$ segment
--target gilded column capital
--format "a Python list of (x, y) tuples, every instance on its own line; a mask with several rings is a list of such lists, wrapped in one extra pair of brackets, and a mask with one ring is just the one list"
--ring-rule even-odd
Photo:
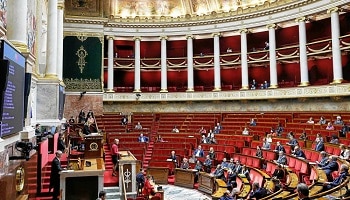
[(114, 40), (114, 36), (106, 36), (106, 39), (109, 40), (111, 39)]
[(219, 32), (215, 33), (212, 33), (212, 37), (217, 37), (215, 36), (220, 37), (221, 35), (221, 33)]
[(64, 5), (64, 0), (59, 0), (57, 4), (57, 8), (60, 10), (64, 10), (65, 6)]
[(276, 29), (277, 27), (277, 25), (275, 24), (270, 24), (266, 25), (266, 28), (269, 29)]
[(295, 22), (304, 22), (308, 19), (304, 16), (300, 17), (299, 17), (295, 19)]
[(159, 39), (162, 40), (168, 40), (168, 37), (164, 35), (162, 36), (160, 36)]
[(133, 39), (134, 41), (143, 39), (139, 36), (137, 36), (133, 37)]
[(194, 36), (192, 35), (186, 35), (186, 39), (194, 39)]
[(338, 12), (341, 10), (337, 7), (333, 7), (333, 8), (328, 9), (327, 12), (328, 13)]
[(241, 29), (239, 31), (240, 34), (245, 33), (249, 33), (249, 30), (245, 28)]

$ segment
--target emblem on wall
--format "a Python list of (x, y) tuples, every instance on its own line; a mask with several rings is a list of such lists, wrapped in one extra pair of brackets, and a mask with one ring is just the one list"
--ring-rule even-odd
[(78, 59), (77, 63), (79, 67), (80, 71), (80, 73), (83, 73), (83, 69), (84, 71), (85, 66), (87, 63), (85, 59), (86, 58), (88, 54), (86, 50), (85, 50), (83, 46), (81, 46), (76, 53), (77, 57), (78, 55)]

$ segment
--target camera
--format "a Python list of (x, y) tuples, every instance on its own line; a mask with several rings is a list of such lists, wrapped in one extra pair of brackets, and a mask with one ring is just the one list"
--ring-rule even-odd
[(19, 157), (14, 157), (16, 160), (16, 158), (19, 159), (24, 159), (28, 161), (30, 157), (29, 158), (30, 154), (30, 150), (31, 152), (32, 150), (37, 148), (32, 142), (18, 141), (17, 141), (15, 145), (15, 148), (23, 154), (23, 156)]

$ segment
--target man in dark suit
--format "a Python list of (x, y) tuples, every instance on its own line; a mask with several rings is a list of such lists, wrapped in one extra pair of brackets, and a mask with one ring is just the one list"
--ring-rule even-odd
[(281, 151), (283, 151), (285, 153), (286, 152), (284, 147), (283, 147), (279, 141), (277, 141), (275, 150), (273, 150), (274, 152), (279, 153)]
[(254, 182), (252, 186), (252, 190), (250, 194), (248, 199), (260, 199), (266, 196), (267, 194), (267, 190), (265, 188), (261, 187), (260, 187), (258, 182)]
[(204, 152), (201, 147), (201, 145), (199, 145), (197, 149), (193, 152), (193, 156), (197, 158), (198, 157), (204, 157)]
[(62, 151), (58, 150), (56, 153), (56, 157), (53, 160), (51, 165), (51, 169), (50, 182), (49, 190), (50, 192), (53, 187), (53, 200), (58, 200), (59, 193), (60, 187), (60, 176), (59, 172), (66, 169), (61, 167), (61, 162), (60, 160), (62, 155)]
[(57, 142), (57, 150), (59, 150), (63, 152), (64, 152), (66, 151), (66, 147), (64, 139), (64, 135), (61, 133), (60, 132)]
[(315, 141), (316, 141), (315, 151), (320, 151), (318, 152), (324, 151), (325, 147), (323, 141), (318, 138), (317, 137)]
[(324, 190), (328, 190), (339, 185), (345, 180), (348, 175), (348, 172), (349, 168), (346, 164), (342, 164), (341, 167), (339, 176), (331, 182), (325, 182), (324, 185)]
[(326, 166), (319, 168), (323, 170), (324, 170), (324, 171), (327, 176), (328, 181), (333, 181), (332, 172), (337, 171), (339, 168), (339, 166), (337, 162), (337, 157), (335, 156), (330, 156), (329, 158), (329, 162)]
[(175, 168), (179, 167), (178, 166), (178, 162), (177, 157), (175, 151), (171, 151), (171, 153), (169, 159), (173, 160), (171, 161), (174, 162)]
[(297, 190), (298, 198), (300, 200), (310, 200), (309, 195), (309, 189), (307, 185), (303, 183), (299, 183), (297, 186)]
[(226, 181), (225, 174), (224, 176), (224, 171), (221, 166), (222, 165), (218, 164), (216, 169), (213, 173), (213, 176), (217, 179), (221, 179), (225, 181)]
[(322, 167), (326, 166), (329, 162), (329, 159), (326, 152), (325, 151), (321, 151), (320, 153), (321, 155), (321, 159), (320, 161), (316, 161), (316, 163), (318, 167)]
[(279, 180), (284, 179), (285, 174), (284, 170), (281, 165), (277, 165), (277, 167), (274, 171), (272, 175), (272, 178), (276, 180)]

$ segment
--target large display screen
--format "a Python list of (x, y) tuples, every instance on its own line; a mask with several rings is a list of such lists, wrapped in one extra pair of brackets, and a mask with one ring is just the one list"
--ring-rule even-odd
[[(5, 90), (3, 93), (3, 102), (0, 102), (3, 109), (0, 131), (0, 135), (1, 137), (5, 136), (22, 131), (24, 123), (24, 115), (23, 117), (24, 109), (24, 95), (25, 73), (25, 65), (26, 61), (24, 56), (14, 48), (5, 41), (1, 39), (0, 52), (0, 59), (9, 61), (8, 68), (8, 73), (6, 78), (3, 74), (0, 74), (0, 80), (6, 80), (5, 85)], [(5, 66), (0, 66), (1, 67)]]

